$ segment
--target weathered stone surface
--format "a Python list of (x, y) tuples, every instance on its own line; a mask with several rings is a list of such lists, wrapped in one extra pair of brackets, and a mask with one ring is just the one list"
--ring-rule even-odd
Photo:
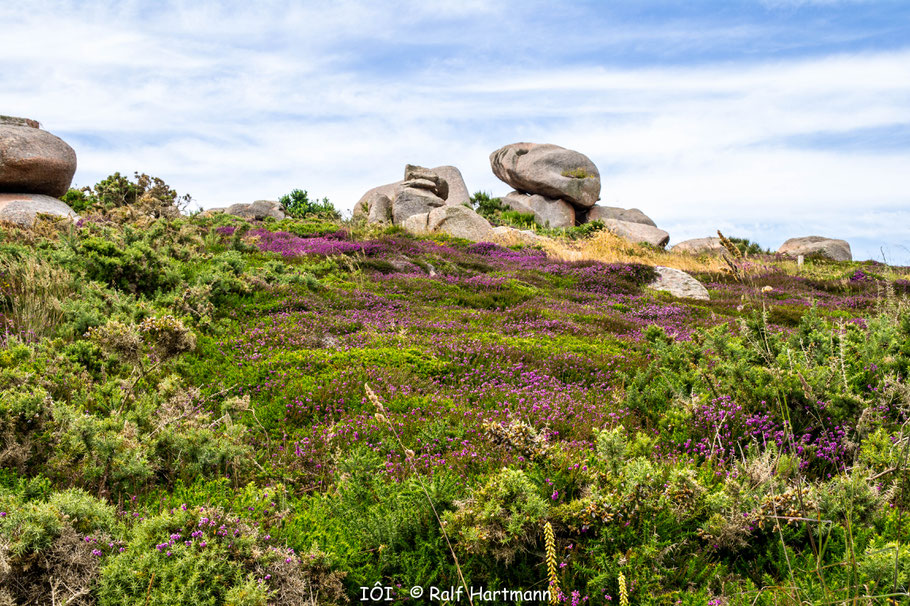
[(215, 208), (206, 209), (201, 212), (199, 216), (204, 217), (210, 217), (218, 214), (222, 214), (226, 211), (224, 207), (213, 207)]
[(662, 266), (658, 266), (654, 268), (658, 275), (656, 280), (649, 285), (649, 287), (656, 290), (665, 291), (676, 297), (703, 300), (709, 300), (710, 298), (708, 291), (700, 282), (685, 272), (677, 269)]
[(634, 243), (646, 243), (656, 247), (664, 247), (669, 241), (669, 236), (668, 232), (655, 227), (639, 223), (634, 223), (612, 219), (608, 219), (603, 221), (607, 229), (616, 235)]
[(441, 232), (456, 237), (476, 242), (489, 241), (492, 231), (492, 227), (486, 219), (471, 209), (461, 205), (447, 205), (431, 211), (428, 216), (427, 227), (430, 232)]
[(458, 168), (449, 165), (436, 167), (430, 170), (445, 180), (448, 186), (448, 194), (445, 200), (447, 205), (458, 205), (469, 204), (471, 196), (466, 186), (462, 175)]
[(595, 205), (588, 210), (586, 222), (590, 222), (599, 220), (603, 221), (608, 219), (612, 219), (634, 223), (638, 223), (656, 227), (655, 223), (639, 209), (625, 209), (617, 207), (612, 207)]
[(401, 187), (404, 188), (412, 188), (423, 189), (437, 194), (438, 184), (428, 179), (414, 178), (402, 182)]
[(538, 194), (527, 195), (517, 191), (512, 191), (502, 199), (503, 203), (515, 210), (526, 213), (533, 213), (536, 221), (540, 226), (555, 228), (566, 228), (575, 226), (576, 214), (574, 207), (565, 200), (549, 198)]
[(415, 188), (404, 188), (399, 191), (392, 203), (392, 215), (393, 223), (397, 225), (401, 224), (406, 218), (416, 214), (429, 213), (432, 209), (445, 205), (444, 200), (429, 191)]
[(380, 193), (376, 193), (369, 201), (369, 213), (367, 218), (369, 223), (391, 223), (392, 219), (392, 200), (384, 194)]
[(0, 193), (0, 221), (7, 221), (28, 227), (34, 226), (37, 214), (44, 214), (72, 219), (70, 220), (77, 221), (79, 217), (67, 204), (56, 198), (40, 194), (22, 194)]
[(429, 235), (428, 223), (429, 213), (427, 212), (412, 215), (406, 218), (400, 223), (400, 227), (415, 235)]
[(852, 261), (852, 252), (849, 243), (844, 240), (828, 238), (819, 236), (808, 236), (804, 237), (792, 238), (783, 243), (777, 252), (795, 257), (799, 255), (808, 256), (816, 254), (838, 261)]
[(354, 218), (367, 218), (369, 214), (369, 202), (377, 194), (381, 194), (387, 196), (390, 200), (394, 200), (402, 187), (402, 181), (397, 182), (375, 187), (367, 191), (354, 206), (353, 214)]
[(449, 194), (449, 187), (447, 181), (432, 169), (409, 164), (405, 166), (404, 186), (407, 187), (407, 182), (416, 180), (433, 182), (433, 187), (421, 187), (432, 191), (443, 200), (446, 200)]
[(0, 123), (0, 192), (42, 194), (54, 197), (63, 196), (69, 188), (77, 165), (76, 155), (73, 149), (59, 138), (37, 127), (37, 123), (26, 119), (6, 117)]
[(581, 153), (550, 144), (539, 144), (522, 142), (507, 145), (493, 152), (490, 156), (491, 168), (496, 176), (517, 190), (561, 199), (582, 207), (592, 207), (599, 198), (601, 185), (599, 172), (591, 160)]
[(550, 239), (537, 234), (529, 230), (520, 230), (507, 226), (499, 226), (492, 229), (490, 237), (491, 241), (504, 245), (510, 245), (521, 244), (530, 246), (541, 244)]
[(676, 244), (670, 249), (674, 252), (693, 254), (713, 254), (718, 255), (723, 254), (728, 251), (723, 245), (719, 237), (705, 237), (686, 240)]
[(287, 216), (282, 209), (278, 201), (259, 200), (252, 203), (240, 203), (234, 204), (226, 208), (224, 212), (228, 214), (251, 220), (261, 220), (267, 217), (271, 217), (277, 219), (283, 219)]

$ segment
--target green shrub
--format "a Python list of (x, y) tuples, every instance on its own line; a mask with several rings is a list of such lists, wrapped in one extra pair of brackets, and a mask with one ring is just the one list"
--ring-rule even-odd
[(319, 217), (329, 219), (339, 219), (340, 215), (331, 202), (325, 197), (321, 200), (310, 200), (306, 190), (294, 189), (288, 194), (284, 195), (279, 198), (279, 202), (286, 213), (290, 216), (296, 218)]
[(460, 504), (455, 511), (447, 514), (446, 519), (452, 534), (464, 550), (472, 554), (491, 556), (508, 564), (514, 560), (518, 552), (535, 543), (541, 530), (541, 522), (549, 509), (536, 487), (522, 470), (503, 468), (472, 494), (471, 498)]

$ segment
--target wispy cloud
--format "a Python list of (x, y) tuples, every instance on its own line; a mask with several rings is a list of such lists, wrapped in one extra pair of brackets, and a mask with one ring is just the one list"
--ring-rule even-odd
[[(487, 157), (491, 150), (515, 140), (549, 141), (585, 152), (602, 169), (604, 203), (640, 207), (670, 230), (675, 240), (708, 234), (720, 226), (775, 247), (786, 237), (814, 232), (900, 245), (910, 239), (905, 213), (910, 204), (910, 147), (904, 143), (910, 118), (910, 47), (870, 48), (841, 42), (836, 52), (817, 52), (833, 40), (867, 39), (869, 30), (890, 25), (877, 21), (863, 28), (821, 31), (814, 47), (804, 32), (810, 52), (793, 54), (786, 34), (800, 25), (765, 22), (752, 14), (733, 26), (710, 13), (678, 15), (661, 22), (603, 10), (598, 3), (557, 9), (542, 3), (481, 2), (428, 2), (303, 4), (271, 1), (260, 3), (221, 2), (123, 3), (18, 3), (0, 7), (5, 29), (0, 42), (0, 112), (34, 117), (74, 144), (79, 155), (78, 183), (87, 185), (114, 171), (156, 173), (206, 206), (279, 195), (299, 186), (349, 209), (366, 188), (400, 178), (405, 162), (459, 165), (471, 190), (508, 191), (490, 172)], [(874, 243), (861, 245), (860, 255), (878, 251)], [(742, 48), (766, 49), (745, 59)], [(864, 136), (864, 145), (845, 144)]]

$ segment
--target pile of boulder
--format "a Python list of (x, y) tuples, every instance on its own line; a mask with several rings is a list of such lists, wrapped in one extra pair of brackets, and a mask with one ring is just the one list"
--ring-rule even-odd
[(501, 199), (513, 210), (534, 215), (535, 222), (544, 227), (565, 228), (601, 220), (612, 233), (634, 242), (643, 242), (658, 247), (666, 246), (670, 234), (657, 228), (656, 224), (640, 210), (596, 205), (600, 197), (601, 183), (599, 171), (592, 161), (584, 154), (555, 145), (521, 142), (504, 146), (490, 154), (490, 162), (493, 174), (515, 189)]
[[(554, 145), (521, 142), (504, 146), (490, 154), (491, 169), (497, 177), (512, 187), (513, 191), (501, 198), (503, 203), (513, 210), (533, 215), (536, 223), (543, 227), (566, 228), (600, 220), (614, 233), (632, 242), (642, 242), (664, 248), (670, 236), (640, 210), (596, 205), (600, 197), (601, 181), (598, 169), (586, 155)], [(543, 239), (532, 231), (493, 226), (470, 208), (470, 195), (459, 170), (453, 166), (426, 168), (409, 164), (405, 168), (404, 180), (376, 187), (365, 193), (354, 207), (354, 217), (366, 219), (369, 223), (397, 225), (416, 234), (443, 233), (476, 241), (487, 240), (534, 244)]]
[(488, 221), (469, 207), (470, 197), (460, 172), (455, 166), (444, 166), (429, 168), (408, 164), (405, 168), (403, 180), (374, 188), (365, 193), (354, 207), (354, 218), (365, 218), (369, 223), (398, 225), (414, 234), (423, 235), (435, 233), (443, 233), (473, 241), (488, 241), (494, 238), (494, 230)]
[(6, 221), (29, 227), (33, 226), (38, 215), (44, 214), (77, 220), (78, 216), (68, 205), (59, 199), (67, 192), (74, 176), (77, 162), (74, 150), (59, 138), (40, 128), (39, 123), (30, 119), (0, 116), (0, 221)]

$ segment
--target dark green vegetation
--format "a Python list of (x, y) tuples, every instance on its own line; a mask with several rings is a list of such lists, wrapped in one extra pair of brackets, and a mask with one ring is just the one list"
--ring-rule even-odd
[(448, 240), (416, 240), (398, 232), (314, 217), (253, 225), (232, 217), (180, 217), (170, 189), (153, 181), (132, 183), (116, 175), (90, 190), (80, 226), (45, 224), (32, 233), (5, 226), (0, 234), (0, 299), (5, 329), (0, 350), (0, 604), (88, 603), (111, 604), (297, 604), (358, 602), (362, 586), (389, 585), (398, 601), (407, 601), (410, 586), (458, 586), (461, 579), (441, 528), (445, 529), (469, 586), (545, 590), (548, 576), (543, 525), (553, 527), (559, 592), (566, 602), (619, 603), (619, 575), (625, 576), (631, 604), (906, 603), (910, 572), (907, 459), (910, 446), (910, 312), (906, 272), (880, 265), (809, 262), (801, 275), (788, 275), (773, 257), (749, 257), (737, 273), (701, 274), (713, 301), (684, 302), (644, 289), (654, 270), (636, 264), (556, 261), (540, 251)]

